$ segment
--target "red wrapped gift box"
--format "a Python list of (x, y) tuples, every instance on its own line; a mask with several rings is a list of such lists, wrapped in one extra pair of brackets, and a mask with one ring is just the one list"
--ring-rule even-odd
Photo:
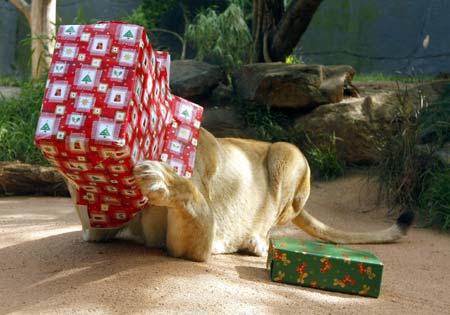
[(59, 28), (40, 116), (36, 129), (35, 142), (45, 156), (78, 190), (77, 204), (86, 210), (86, 215), (92, 228), (120, 228), (148, 202), (136, 185), (132, 173), (133, 165), (144, 159), (158, 160), (168, 163), (180, 175), (190, 177), (194, 166), (196, 148), (203, 108), (170, 93), (169, 78), (170, 54), (154, 51), (143, 27), (121, 23), (108, 22), (91, 25), (66, 25)]

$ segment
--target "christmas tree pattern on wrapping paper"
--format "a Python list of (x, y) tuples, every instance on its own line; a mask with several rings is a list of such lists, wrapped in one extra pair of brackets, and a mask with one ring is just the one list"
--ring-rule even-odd
[(188, 110), (186, 109), (181, 113), (186, 119), (189, 118), (190, 115), (189, 114)]
[(41, 131), (46, 132), (50, 131), (51, 129), (48, 123), (46, 122), (40, 129)]
[(129, 30), (122, 36), (128, 39), (130, 39), (134, 37), (132, 32), (130, 31), (132, 30)]
[(104, 138), (112, 136), (111, 135), (109, 131), (108, 128), (104, 128), (99, 134), (100, 135), (104, 137)]
[(86, 84), (92, 83), (92, 79), (90, 78), (89, 74), (86, 74), (84, 78), (83, 77), (81, 81), (85, 83)]
[(73, 35), (71, 34), (76, 32), (73, 26), (70, 26), (69, 28), (65, 30), (65, 33), (69, 33), (69, 35)]

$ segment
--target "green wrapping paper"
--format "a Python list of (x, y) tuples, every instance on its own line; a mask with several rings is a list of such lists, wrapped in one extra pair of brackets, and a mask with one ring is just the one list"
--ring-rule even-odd
[(271, 238), (267, 264), (272, 281), (328, 290), (373, 297), (379, 297), (383, 268), (383, 263), (370, 252), (344, 247), (337, 245), (301, 240), (290, 238)]

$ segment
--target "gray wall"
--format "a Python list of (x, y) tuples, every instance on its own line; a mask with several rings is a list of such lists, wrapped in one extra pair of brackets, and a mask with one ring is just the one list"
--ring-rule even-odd
[(66, 0), (57, 0), (57, 15), (62, 18), (63, 23), (71, 23), (77, 15), (77, 11), (80, 9), (84, 19), (88, 22), (91, 20), (110, 20), (119, 19), (131, 13), (131, 11), (139, 5), (140, 1), (138, 0)]
[[(299, 53), (307, 63), (348, 64), (355, 66), (358, 71), (367, 73), (371, 72), (398, 73), (435, 74), (441, 72), (450, 72), (450, 0), (325, 0), (314, 17), (310, 27), (304, 35), (298, 47)], [(422, 44), (426, 35), (430, 35), (430, 42), (428, 48), (424, 49)]]
[(17, 38), (17, 10), (8, 2), (0, 1), (0, 75), (9, 75), (14, 73), (15, 57), (15, 49)]
[[(310, 27), (304, 35), (298, 47), (299, 53), (307, 63), (340, 64), (351, 64), (360, 72), (406, 73), (431, 74), (442, 72), (450, 72), (450, 0), (325, 0), (314, 18)], [(23, 70), (28, 59), (26, 53), (30, 49), (18, 43), (29, 32), (24, 18), (10, 3), (0, 0), (0, 75), (9, 74)], [(93, 19), (116, 19), (124, 16), (139, 4), (139, 0), (58, 0), (58, 14), (65, 23), (72, 23), (77, 14), (80, 7), (85, 21)], [(423, 38), (430, 34), (430, 43), (427, 49), (422, 48)]]

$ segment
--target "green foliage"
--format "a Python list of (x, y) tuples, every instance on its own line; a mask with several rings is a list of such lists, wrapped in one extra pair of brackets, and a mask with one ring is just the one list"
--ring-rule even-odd
[(366, 73), (364, 74), (356, 74), (352, 81), (355, 82), (369, 82), (384, 81), (388, 81), (406, 83), (417, 83), (425, 81), (429, 81), (433, 79), (433, 77), (429, 76), (404, 75), (392, 75), (381, 73)]
[(295, 55), (290, 55), (286, 57), (285, 63), (288, 64), (300, 64), (304, 63), (301, 57), (299, 57)]
[(303, 130), (299, 127), (291, 127), (295, 125), (294, 119), (290, 115), (274, 109), (270, 110), (261, 106), (249, 104), (235, 103), (238, 110), (247, 127), (254, 131), (257, 139), (265, 141), (274, 142), (280, 141), (289, 142), (298, 146), (306, 156), (312, 170), (314, 177), (323, 180), (329, 180), (343, 175), (345, 170), (345, 163), (338, 155), (336, 147), (336, 141), (339, 140), (335, 135), (321, 135), (321, 137), (317, 137), (320, 141), (313, 142), (310, 136)]
[(428, 172), (425, 179), (427, 184), (420, 196), (419, 202), (419, 206), (422, 217), (424, 217), (428, 225), (435, 225), (439, 226), (444, 230), (450, 231), (450, 167), (446, 166), (442, 166)]
[(407, 100), (407, 93), (402, 92), (403, 105), (399, 109), (394, 125), (395, 130), (393, 135), (381, 141), (379, 149), (382, 157), (376, 168), (376, 174), (380, 187), (380, 191), (393, 206), (415, 209), (421, 215), (424, 222), (438, 225), (445, 229), (450, 229), (450, 211), (449, 204), (450, 178), (449, 167), (443, 164), (437, 157), (436, 153), (445, 143), (450, 141), (450, 89), (440, 100), (429, 105), (413, 107)]
[(176, 6), (178, 1), (172, 0), (161, 1), (157, 0), (141, 0), (140, 4), (137, 8), (132, 11), (132, 14), (124, 18), (123, 21), (128, 23), (140, 25), (146, 28), (147, 32), (156, 27), (159, 27), (159, 23), (161, 16)]
[(344, 175), (345, 167), (345, 162), (339, 159), (336, 147), (336, 141), (339, 140), (334, 134), (328, 137), (325, 137), (326, 141), (320, 141), (319, 145), (314, 144), (308, 137), (309, 148), (307, 150), (306, 154), (312, 170), (314, 174), (320, 178), (326, 180), (333, 179)]
[(37, 83), (27, 82), (21, 83), (21, 94), (16, 98), (0, 98), (0, 160), (6, 161), (18, 160), (29, 163), (48, 164), (43, 156), (34, 144), (34, 135), (45, 88), (45, 80), (41, 80)]
[(424, 142), (428, 143), (432, 143), (436, 147), (441, 147), (446, 143), (450, 142), (450, 88), (448, 88), (441, 98), (425, 109), (423, 114), (421, 118), (420, 133), (421, 138)]
[[(76, 16), (74, 18), (72, 23), (75, 25), (80, 25), (93, 24), (99, 21), (98, 19), (90, 19), (86, 18), (84, 12), (85, 12), (85, 8), (80, 6), (81, 7), (78, 7)], [(58, 20), (59, 20), (57, 24), (60, 25), (61, 23), (61, 21), (59, 17)]]
[(257, 138), (262, 140), (271, 142), (282, 141), (287, 141), (287, 137), (291, 140), (292, 135), (287, 133), (287, 131), (282, 125), (291, 125), (287, 123), (289, 121), (288, 117), (277, 111), (271, 111), (261, 106), (236, 102), (235, 101), (238, 110), (246, 126), (254, 130)]
[(248, 59), (248, 54), (251, 43), (251, 35), (248, 27), (244, 19), (244, 15), (241, 6), (231, 3), (227, 9), (222, 13), (218, 14), (211, 8), (206, 9), (203, 13), (199, 13), (192, 24), (188, 26), (186, 33), (186, 37), (194, 46), (197, 51), (196, 59), (205, 60), (222, 65), (226, 72), (230, 72)]
[[(48, 66), (45, 61), (47, 58), (50, 59), (52, 58), (52, 54), (50, 54), (49, 49), (49, 44), (56, 42), (56, 34), (49, 34), (51, 33), (44, 34), (40, 34), (32, 35), (31, 33), (26, 37), (20, 41), (20, 45), (25, 48), (32, 48), (32, 42), (35, 41), (41, 42), (44, 48), (39, 57), (39, 61), (36, 67), (39, 68), (44, 64), (43, 72), (48, 72)], [(61, 17), (57, 17), (55, 23), (52, 23), (55, 27), (56, 32), (62, 23)], [(30, 57), (28, 66), (31, 68), (31, 59)], [(37, 53), (33, 50), (31, 50), (31, 55)], [(80, 12), (82, 11), (77, 11)]]
[(1, 77), (0, 78), (0, 86), (18, 87), (22, 84), (22, 81), (19, 79), (15, 77), (11, 76), (3, 76)]

